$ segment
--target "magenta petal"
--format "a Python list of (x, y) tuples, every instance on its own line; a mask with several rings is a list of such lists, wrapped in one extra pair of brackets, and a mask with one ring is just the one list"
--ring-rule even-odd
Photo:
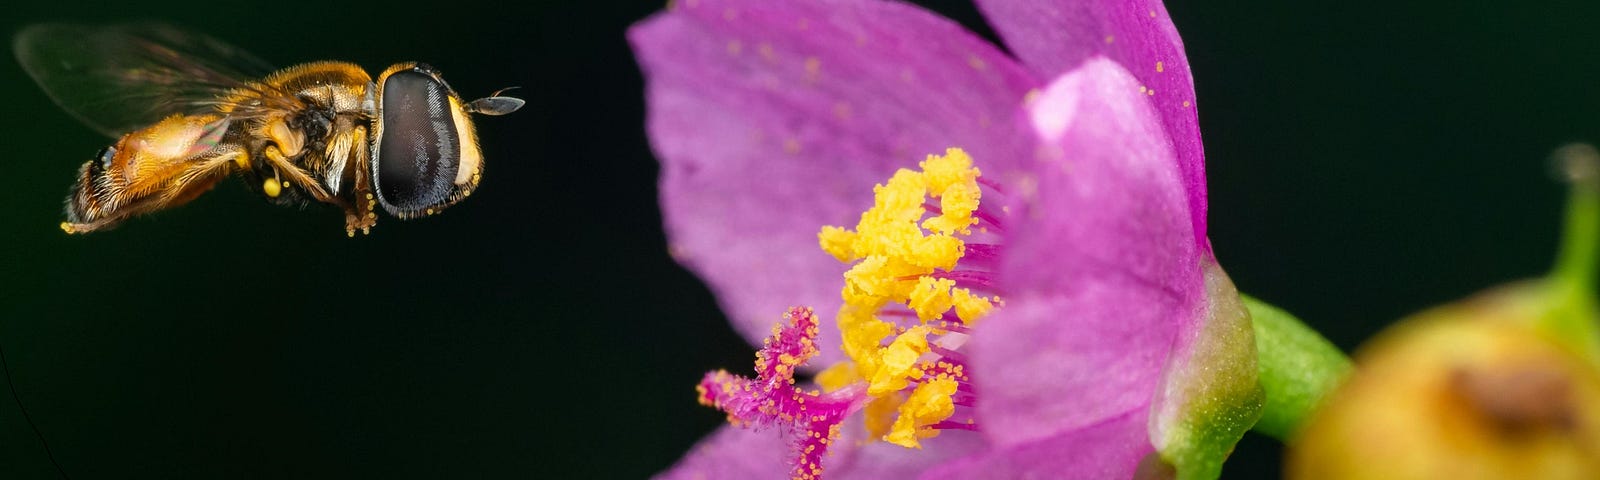
[[(1036, 85), (1027, 72), (997, 49), (952, 22), (915, 7), (893, 2), (850, 0), (796, 2), (680, 0), (674, 9), (633, 26), (628, 35), (647, 79), (648, 131), (662, 167), (661, 201), (671, 252), (711, 286), (736, 327), (755, 344), (790, 305), (810, 305), (827, 319), (837, 310), (844, 266), (819, 249), (816, 234), (823, 225), (852, 225), (872, 202), (871, 189), (901, 167), (912, 167), (926, 155), (959, 145), (984, 162), (984, 168), (1005, 168), (1034, 153), (1026, 122), (1017, 112), (1027, 91)], [(826, 320), (820, 340), (823, 366), (839, 359), (837, 326)]]
[(756, 430), (725, 425), (703, 439), (670, 469), (657, 475), (656, 480), (773, 479), (789, 479), (790, 468), (788, 464), (789, 450), (780, 431), (776, 429)]
[(1074, 68), (1090, 57), (1103, 55), (1124, 65), (1147, 90), (1146, 94), (1161, 115), (1163, 124), (1174, 146), (1190, 204), (1192, 227), (1198, 243), (1205, 245), (1207, 207), (1203, 149), (1198, 122), (1193, 79), (1178, 32), (1160, 0), (977, 0), (979, 7), (1013, 52), (1042, 78), (1050, 78)]
[(1176, 312), (1180, 303), (1166, 294), (1145, 288), (1132, 293), (1114, 279), (1091, 283), (1063, 295), (1014, 297), (982, 325), (972, 339), (970, 363), (980, 400), (976, 405), (976, 416), (986, 437), (1001, 447), (1035, 441), (1066, 431), (1079, 429), (1148, 405), (1160, 384), (1160, 372), (1173, 339), (1168, 317)]
[(1146, 438), (1145, 409), (1141, 408), (1080, 429), (1064, 432), (1036, 441), (975, 455), (951, 462), (923, 475), (922, 480), (960, 479), (965, 480), (1037, 478), (1070, 479), (1132, 479), (1140, 461), (1154, 450)]
[[(986, 449), (982, 436), (974, 432), (951, 431), (934, 438), (921, 440), (921, 449), (909, 449), (877, 440), (854, 449), (841, 448), (846, 454), (825, 462), (824, 478), (828, 480), (869, 480), (914, 478), (953, 459), (976, 454)], [(864, 432), (856, 431), (845, 439), (852, 445), (860, 444)], [(859, 427), (861, 423), (858, 416), (852, 424)]]
[(978, 325), (971, 342), (973, 375), (982, 401), (977, 403), (978, 419), (988, 437), (1000, 445), (1016, 444), (1091, 425), (1147, 404), (1152, 399), (1168, 351), (1203, 293), (1197, 253), (1178, 170), (1155, 113), (1139, 92), (1139, 83), (1115, 62), (1098, 57), (1053, 82), (1029, 109), (1046, 148), (1035, 167), (1032, 192), (1022, 191), (1013, 211), (1022, 218), (1007, 234), (1007, 254), (1001, 266), (1000, 281), (1007, 291), (1006, 306)]
[[(983, 452), (982, 436), (968, 432), (949, 432), (935, 438), (923, 440), (923, 449), (908, 449), (883, 442), (863, 443), (860, 415), (851, 418), (845, 423), (855, 428), (847, 428), (830, 455), (824, 458), (824, 478), (832, 480), (912, 478), (951, 459)], [(702, 440), (671, 468), (654, 477), (659, 480), (776, 479), (790, 479), (789, 448), (777, 429), (758, 430), (729, 426), (724, 426)]]

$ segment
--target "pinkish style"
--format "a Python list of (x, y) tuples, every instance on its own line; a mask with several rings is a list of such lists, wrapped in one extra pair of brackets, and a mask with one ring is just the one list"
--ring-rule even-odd
[[(1016, 57), (948, 20), (908, 4), (877, 0), (771, 1), (681, 0), (628, 32), (647, 81), (648, 131), (662, 165), (661, 202), (673, 256), (708, 282), (739, 332), (763, 348), (754, 379), (713, 372), (701, 384), (701, 400), (727, 412), (732, 423), (701, 442), (663, 478), (896, 478), (1131, 477), (1137, 469), (1175, 469), (1180, 477), (1214, 477), (1234, 441), (1256, 420), (1261, 400), (1248, 315), (1206, 241), (1203, 155), (1190, 70), (1175, 28), (1158, 0), (980, 0), (979, 7)], [(796, 369), (820, 370), (818, 391), (793, 385)]]

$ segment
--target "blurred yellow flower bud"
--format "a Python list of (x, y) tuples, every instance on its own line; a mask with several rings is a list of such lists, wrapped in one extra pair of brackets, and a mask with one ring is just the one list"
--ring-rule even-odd
[(1460, 302), (1425, 311), (1386, 330), (1356, 353), (1356, 370), (1303, 425), (1291, 443), (1286, 474), (1293, 479), (1600, 479), (1600, 322), (1594, 292), (1600, 235), (1600, 157), (1593, 147), (1578, 145), (1557, 150), (1556, 159), (1572, 189), (1562, 247), (1555, 269), (1547, 278), (1503, 287)]
[(1458, 303), (1426, 311), (1389, 329), (1356, 354), (1357, 371), (1304, 426), (1289, 450), (1288, 477), (1298, 479), (1600, 479), (1600, 369), (1533, 327), (1533, 320), (1545, 310), (1542, 285), (1526, 284), (1495, 291)]

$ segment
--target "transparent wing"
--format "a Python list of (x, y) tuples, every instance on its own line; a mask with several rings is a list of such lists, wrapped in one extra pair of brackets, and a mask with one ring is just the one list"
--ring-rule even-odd
[[(23, 29), (14, 39), (14, 52), (23, 68), (58, 105), (98, 132), (114, 137), (151, 124), (175, 113), (194, 114), (218, 111), (236, 89), (254, 88), (249, 83), (273, 71), (269, 64), (254, 56), (211, 37), (162, 24), (143, 23), (100, 26), (64, 24), (36, 24)], [(249, 115), (266, 106), (255, 104), (230, 106), (232, 117)]]

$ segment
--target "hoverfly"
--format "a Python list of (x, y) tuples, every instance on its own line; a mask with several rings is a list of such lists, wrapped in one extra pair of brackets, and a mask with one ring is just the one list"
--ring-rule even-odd
[(525, 101), (497, 93), (465, 103), (431, 67), (418, 63), (395, 63), (375, 79), (355, 64), (325, 60), (274, 70), (256, 57), (208, 36), (157, 23), (98, 26), (40, 24), (27, 27), (15, 37), (14, 51), (22, 66), (53, 101), (93, 129), (117, 140), (83, 165), (66, 201), (66, 220), (60, 227), (69, 234), (108, 229), (131, 217), (183, 204), (214, 187), (222, 178), (237, 174), (274, 204), (303, 206), (313, 201), (335, 205), (344, 210), (346, 234), (367, 233), (376, 221), (375, 206), (400, 219), (431, 215), (468, 196), (479, 183), (484, 165), (470, 114), (503, 115), (520, 109)]

